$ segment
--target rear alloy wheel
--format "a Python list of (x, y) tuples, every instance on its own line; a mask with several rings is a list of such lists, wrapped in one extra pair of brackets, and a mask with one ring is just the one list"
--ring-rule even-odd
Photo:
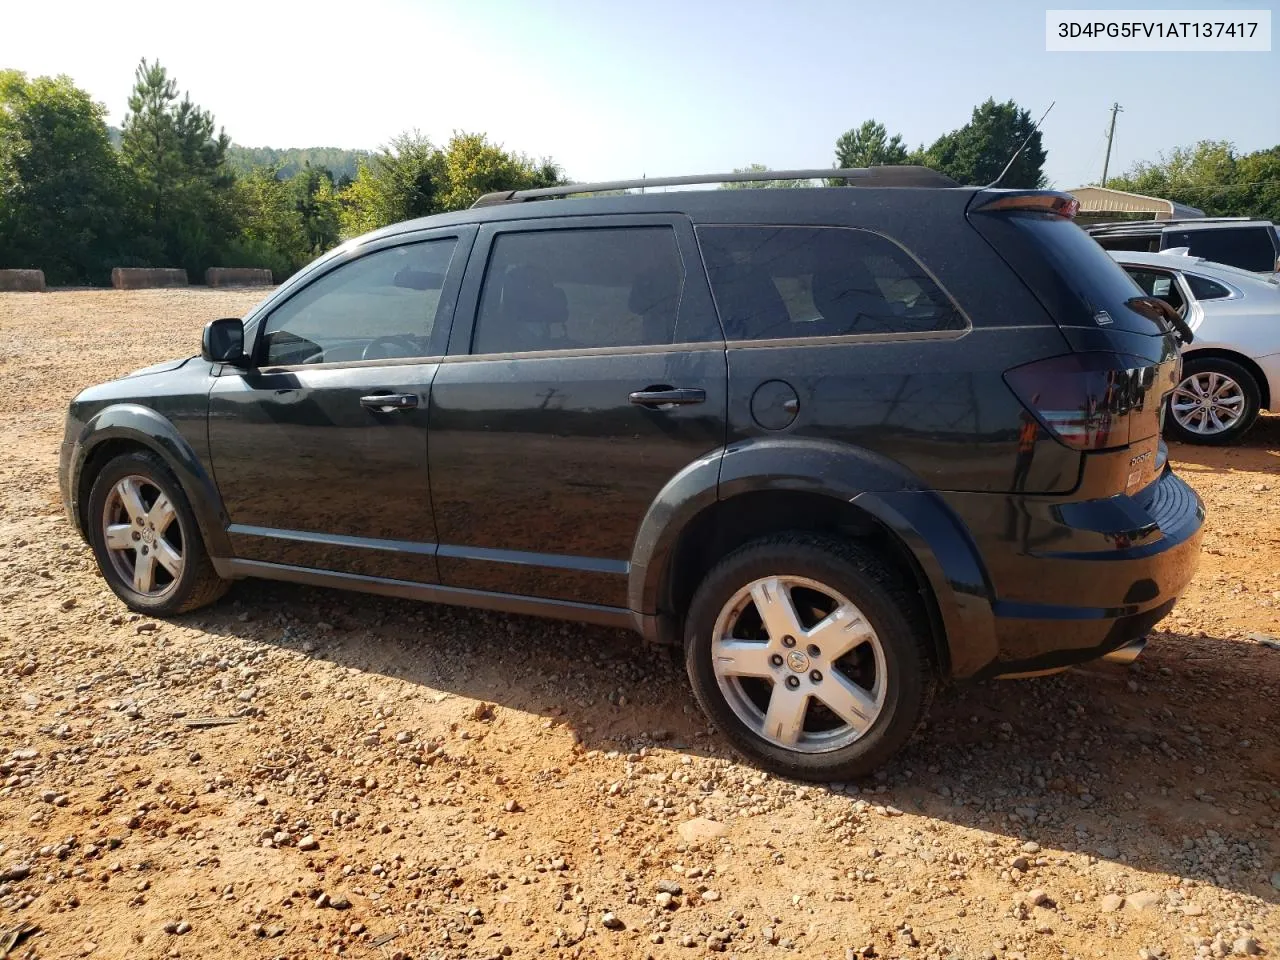
[(1260, 407), (1260, 395), (1257, 383), (1247, 370), (1232, 361), (1215, 357), (1191, 359), (1184, 363), (1182, 379), (1169, 397), (1167, 427), (1174, 438), (1188, 443), (1218, 445), (1234, 443), (1252, 426), (1258, 415)]
[(686, 628), (686, 663), (698, 701), (736, 747), (771, 770), (786, 776), (821, 781), (849, 779), (868, 773), (904, 746), (923, 718), (935, 684), (917, 604), (888, 567), (859, 545), (799, 532), (757, 541), (730, 554), (707, 575), (691, 606)]
[(740, 722), (765, 741), (781, 748), (805, 752), (820, 752), (851, 744), (867, 732), (882, 710), (885, 693), (885, 657), (878, 636), (859, 609), (831, 586), (807, 578), (774, 576), (755, 580), (743, 587), (724, 605), (713, 630), (712, 664), (721, 693)]
[(180, 484), (161, 458), (151, 452), (135, 451), (111, 459), (94, 480), (87, 507), (87, 530), (98, 564), (109, 586), (131, 609), (159, 616), (191, 611), (216, 600), (230, 584), (217, 576), (205, 549), (195, 518)]

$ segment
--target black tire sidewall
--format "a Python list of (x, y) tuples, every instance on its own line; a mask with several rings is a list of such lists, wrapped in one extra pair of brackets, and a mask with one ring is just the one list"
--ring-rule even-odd
[[(686, 666), (695, 695), (705, 712), (736, 748), (773, 772), (793, 778), (826, 782), (865, 776), (905, 746), (919, 724), (932, 690), (926, 681), (931, 665), (924, 660), (917, 633), (919, 626), (903, 607), (903, 595), (866, 570), (857, 552), (833, 542), (824, 543), (813, 538), (784, 539), (748, 545), (729, 555), (708, 574), (696, 594), (687, 616), (685, 636)], [(715, 621), (724, 605), (747, 583), (769, 576), (799, 576), (818, 581), (837, 591), (859, 608), (877, 633), (884, 652), (886, 693), (883, 709), (868, 732), (847, 747), (821, 753), (791, 751), (765, 741), (739, 719), (721, 691), (710, 660)]]
[(1184, 443), (1200, 445), (1228, 445), (1236, 442), (1252, 428), (1260, 412), (1261, 406), (1261, 395), (1259, 386), (1251, 373), (1241, 365), (1233, 361), (1217, 357), (1193, 358), (1184, 361), (1180, 383), (1196, 373), (1215, 372), (1228, 376), (1240, 385), (1245, 398), (1245, 410), (1236, 425), (1216, 435), (1202, 435), (1186, 429), (1179, 424), (1173, 414), (1172, 407), (1174, 393), (1170, 394), (1166, 402), (1166, 429), (1170, 437)]
[[(196, 553), (205, 551), (196, 520), (182, 486), (160, 457), (154, 454), (139, 451), (120, 455), (108, 462), (95, 479), (91, 489), (86, 513), (88, 537), (100, 570), (109, 587), (130, 609), (157, 615), (179, 612), (183, 609), (198, 585), (200, 565)], [(159, 597), (148, 597), (134, 591), (129, 584), (124, 583), (111, 560), (106, 546), (103, 525), (103, 513), (110, 491), (118, 481), (129, 475), (142, 476), (161, 490), (174, 506), (183, 544), (183, 570), (174, 589)]]

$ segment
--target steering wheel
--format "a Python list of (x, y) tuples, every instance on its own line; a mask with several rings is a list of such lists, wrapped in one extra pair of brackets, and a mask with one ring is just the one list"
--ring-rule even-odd
[[(407, 335), (378, 336), (367, 344), (362, 353), (362, 360), (385, 359), (412, 356), (417, 352), (418, 346), (414, 339)], [(379, 352), (383, 348), (390, 348), (383, 352)]]

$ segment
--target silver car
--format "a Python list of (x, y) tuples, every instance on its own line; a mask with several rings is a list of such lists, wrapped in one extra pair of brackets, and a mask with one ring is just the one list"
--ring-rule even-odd
[(1176, 252), (1147, 253), (1117, 250), (1109, 252), (1147, 294), (1165, 301), (1183, 317), (1194, 334), (1194, 341), (1183, 348), (1182, 379), (1170, 397), (1165, 429), (1172, 437), (1189, 443), (1226, 444), (1238, 440), (1254, 423), (1260, 411), (1280, 409), (1280, 280)]

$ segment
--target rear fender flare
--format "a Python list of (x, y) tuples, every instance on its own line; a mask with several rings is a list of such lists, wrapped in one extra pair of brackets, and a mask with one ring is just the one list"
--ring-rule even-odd
[(745, 441), (699, 459), (672, 478), (653, 502), (635, 541), (629, 573), (628, 606), (643, 618), (658, 615), (664, 576), (681, 533), (698, 513), (715, 503), (752, 491), (790, 491), (814, 493), (844, 500), (862, 509), (902, 542), (925, 578), (935, 600), (951, 675), (967, 676), (996, 657), (996, 645), (989, 584), (975, 545), (947, 506), (899, 464), (871, 451), (834, 442), (806, 438), (784, 437)]

